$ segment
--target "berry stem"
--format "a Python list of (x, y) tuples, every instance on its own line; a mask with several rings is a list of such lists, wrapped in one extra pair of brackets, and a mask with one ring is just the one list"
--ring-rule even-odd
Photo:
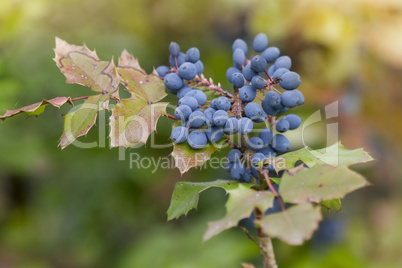
[(278, 201), (282, 211), (285, 212), (285, 210), (286, 210), (281, 197), (277, 191), (276, 191), (271, 182), (268, 173), (268, 171), (264, 169), (258, 171), (264, 176), (264, 177), (266, 181), (268, 186), (271, 191), (275, 196), (275, 197)]
[(227, 139), (226, 142), (234, 149), (240, 149), (229, 139)]
[(218, 92), (219, 94), (227, 96), (229, 98), (233, 98), (233, 96), (232, 94), (228, 92), (223, 90), (219, 82), (218, 86), (214, 84), (211, 78), (209, 80), (205, 78), (203, 74), (202, 73), (199, 77), (198, 74), (195, 79), (195, 81), (198, 83), (194, 86), (206, 86), (206, 89), (204, 90), (213, 90)]
[(167, 117), (172, 119), (175, 120), (180, 120), (175, 117), (175, 116), (168, 114), (166, 114)]
[(80, 97), (72, 98), (71, 101), (75, 101), (83, 99), (86, 99), (90, 97), (88, 96), (82, 96)]

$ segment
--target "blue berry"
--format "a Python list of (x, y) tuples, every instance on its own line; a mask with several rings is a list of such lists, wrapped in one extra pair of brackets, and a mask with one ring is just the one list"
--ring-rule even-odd
[(177, 98), (180, 99), (183, 97), (189, 92), (193, 90), (190, 86), (185, 85), (185, 86), (180, 89), (177, 93)]
[(212, 126), (213, 124), (213, 116), (216, 111), (215, 109), (211, 108), (207, 108), (204, 112), (204, 114), (206, 118), (206, 125), (208, 126)]
[(265, 86), (265, 81), (262, 77), (257, 75), (258, 76), (254, 76), (251, 80), (251, 85), (256, 89), (263, 89)]
[(273, 62), (278, 58), (280, 54), (280, 50), (276, 47), (268, 47), (262, 52), (261, 56), (268, 62)]
[(188, 135), (188, 137), (187, 141), (191, 148), (196, 149), (200, 149), (204, 148), (207, 142), (207, 138), (204, 132), (203, 132), (199, 130), (195, 130)]
[(247, 81), (251, 81), (253, 77), (258, 75), (258, 73), (251, 69), (251, 65), (249, 64), (248, 64), (244, 67), (243, 71), (243, 75), (244, 77)]
[(180, 46), (175, 42), (171, 42), (169, 46), (169, 51), (170, 55), (174, 57), (178, 57), (180, 53)]
[(289, 114), (284, 117), (289, 123), (289, 130), (293, 130), (298, 128), (301, 125), (302, 121), (300, 117), (298, 115), (294, 114)]
[(303, 95), (299, 90), (295, 89), (293, 90), (292, 90), (296, 95), (298, 98), (297, 104), (300, 105), (302, 105), (304, 102), (304, 97)]
[(169, 73), (165, 75), (164, 79), (164, 83), (168, 91), (169, 91), (175, 94), (183, 87), (183, 81), (181, 77), (175, 73)]
[(273, 149), (270, 144), (269, 146), (268, 144), (268, 146), (263, 147), (263, 149), (259, 150), (259, 152), (264, 154), (267, 158), (272, 157), (276, 157), (277, 155), (277, 154)]
[(285, 73), (281, 76), (282, 80), (280, 83), (281, 87), (286, 90), (292, 90), (297, 88), (301, 83), (301, 79), (299, 75), (295, 72), (290, 71)]
[(254, 154), (252, 158), (252, 162), (255, 166), (256, 165), (260, 162), (264, 160), (267, 157), (262, 153), (258, 152)]
[(288, 131), (288, 130), (290, 126), (289, 122), (285, 119), (281, 119), (276, 122), (275, 127), (277, 131), (283, 133), (287, 131)]
[(205, 105), (206, 101), (207, 101), (207, 97), (203, 91), (197, 89), (193, 89), (185, 94), (185, 96), (189, 96), (193, 97), (197, 100), (198, 104), (198, 105), (202, 106)]
[(206, 135), (208, 139), (211, 143), (215, 143), (222, 139), (223, 135), (223, 131), (222, 127), (213, 126), (206, 128)]
[(244, 51), (242, 49), (238, 48), (234, 50), (233, 55), (233, 59), (234, 65), (238, 67), (246, 64), (246, 60)]
[(204, 66), (202, 62), (203, 61), (198, 60), (195, 64), (197, 72), (197, 74), (202, 74), (204, 70)]
[(231, 174), (232, 178), (236, 180), (240, 180), (243, 177), (245, 169), (244, 168), (243, 164), (239, 163), (241, 162), (236, 162), (233, 165), (232, 169), (231, 167)]
[(236, 162), (240, 162), (240, 161), (242, 154), (240, 150), (236, 149), (232, 149), (228, 154), (228, 160), (233, 163)]
[(192, 110), (189, 106), (185, 105), (180, 105), (182, 106), (177, 107), (174, 112), (175, 117), (180, 120), (187, 120), (192, 112)]
[(280, 153), (284, 153), (290, 150), (290, 143), (288, 139), (288, 138), (281, 134), (276, 134), (273, 138), (272, 143), (272, 147), (276, 152)]
[(164, 78), (164, 77), (170, 70), (170, 68), (166, 66), (162, 65), (163, 66), (158, 66), (156, 69), (157, 74), (158, 72), (159, 77)]
[(210, 106), (210, 107), (216, 110), (217, 110), (217, 106), (218, 98), (215, 98), (211, 101)]
[(193, 111), (198, 108), (198, 103), (196, 99), (194, 97), (188, 96), (184, 96), (183, 98), (179, 99), (178, 104), (180, 105), (178, 106), (185, 105), (189, 106), (192, 110)]
[(240, 132), (242, 135), (246, 135), (250, 133), (253, 129), (253, 122), (248, 118), (244, 117), (238, 120), (240, 121), (239, 125)]
[(271, 65), (268, 69), (268, 71), (267, 72), (270, 77), (272, 77), (275, 71), (275, 65)]
[(282, 78), (282, 77), (285, 73), (290, 72), (288, 69), (284, 68), (278, 68), (280, 69), (276, 69), (272, 76), (274, 78)]
[(182, 126), (177, 126), (179, 127), (174, 128), (171, 133), (171, 138), (173, 142), (178, 143), (182, 143), (186, 141), (188, 137), (188, 130), (187, 128)]
[(231, 168), (233, 167), (233, 163), (228, 161), (228, 163), (227, 161), (224, 165), (224, 170), (230, 173)]
[(242, 49), (245, 55), (248, 51), (248, 47), (247, 44), (244, 40), (240, 39), (237, 39), (233, 42), (232, 49), (233, 52), (238, 48)]
[(240, 87), (239, 94), (239, 98), (244, 102), (252, 102), (255, 98), (257, 93), (256, 89), (255, 89), (250, 85), (246, 85), (241, 88)]
[(186, 80), (190, 80), (194, 79), (197, 73), (196, 65), (190, 62), (186, 62), (181, 65), (180, 66), (178, 72), (180, 77)]
[(244, 84), (244, 76), (240, 73), (234, 73), (232, 76), (231, 82), (235, 88), (241, 88)]
[[(177, 60), (177, 65), (178, 67), (185, 62), (185, 55), (184, 53), (180, 53), (178, 57), (176, 58)], [(176, 65), (175, 58), (172, 56), (169, 57), (169, 62), (172, 67), (176, 67)]]
[(188, 122), (191, 127), (193, 127), (197, 128), (203, 126), (206, 120), (204, 113), (200, 111), (195, 111), (191, 113), (188, 119)]
[(188, 49), (185, 55), (185, 59), (187, 62), (196, 63), (200, 58), (200, 51), (195, 47)]
[(258, 136), (263, 141), (264, 145), (267, 145), (271, 143), (273, 137), (273, 133), (272, 133), (271, 129), (267, 128), (262, 129), (259, 133)]
[(268, 39), (266, 35), (267, 34), (261, 33), (256, 36), (255, 37), (253, 41), (253, 47), (254, 51), (258, 52), (262, 52), (267, 48), (268, 44)]
[(245, 167), (244, 172), (243, 176), (239, 179), (239, 182), (243, 182), (247, 183), (250, 182), (252, 173), (251, 172), (250, 168), (246, 168)]
[(261, 115), (257, 116), (252, 117), (254, 118), (250, 118), (253, 122), (257, 123), (261, 123), (266, 121), (268, 117), (267, 118), (267, 114), (263, 111), (262, 111)]
[(273, 116), (277, 114), (279, 111), (278, 109), (274, 108), (268, 104), (268, 101), (265, 97), (261, 104), (262, 108), (266, 114), (267, 113), (269, 115)]
[(235, 67), (229, 67), (226, 72), (226, 77), (229, 82), (232, 83), (233, 74), (236, 73), (241, 73), (241, 71)]
[(290, 58), (291, 57), (285, 56), (279, 56), (275, 61), (274, 65), (276, 70), (280, 68), (284, 68), (289, 69), (291, 68), (292, 62)]
[(256, 72), (259, 73), (265, 71), (267, 68), (267, 63), (265, 59), (259, 55), (257, 55), (253, 57), (250, 63), (250, 68)]
[(223, 131), (224, 133), (228, 135), (232, 135), (238, 133), (239, 129), (239, 122), (237, 118), (233, 117), (229, 117), (225, 124)]
[(298, 94), (292, 91), (286, 91), (282, 93), (281, 98), (281, 104), (286, 107), (289, 108), (293, 108), (297, 106), (300, 102), (300, 98), (299, 98)]
[(256, 182), (257, 180), (257, 184), (259, 183), (258, 179), (259, 175), (259, 173), (255, 167), (253, 166), (251, 166), (250, 169), (252, 176), (257, 179)]
[(268, 104), (270, 106), (275, 109), (278, 109), (282, 108), (281, 101), (281, 97), (276, 91), (272, 90), (268, 92), (267, 93), (265, 97), (266, 101)]
[(257, 137), (251, 137), (247, 142), (247, 146), (250, 150), (257, 151), (263, 148), (264, 145), (263, 140)]
[(244, 110), (246, 117), (251, 118), (249, 119), (253, 120), (253, 118), (259, 117), (261, 116), (263, 112), (261, 107), (258, 103), (252, 102), (250, 102), (245, 106)]
[(231, 106), (231, 102), (230, 101), (227, 97), (222, 96), (218, 98), (216, 104), (216, 108), (219, 110), (227, 111), (230, 110)]
[(229, 117), (228, 116), (227, 112), (222, 110), (218, 110), (214, 113), (213, 118), (213, 123), (215, 126), (224, 127)]

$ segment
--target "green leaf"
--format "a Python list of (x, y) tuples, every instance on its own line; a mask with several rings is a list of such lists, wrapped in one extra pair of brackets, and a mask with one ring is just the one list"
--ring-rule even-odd
[[(240, 183), (232, 181), (222, 180), (217, 180), (210, 182), (203, 182), (199, 183), (195, 182), (180, 182), (176, 183), (172, 196), (170, 205), (168, 211), (168, 220), (178, 218), (182, 215), (186, 215), (190, 210), (197, 207), (200, 193), (208, 189), (213, 187), (217, 187), (221, 188), (225, 190), (237, 189)], [(248, 187), (253, 186), (253, 184), (244, 184)]]
[(368, 182), (359, 174), (351, 170), (344, 166), (334, 167), (326, 165), (317, 165), (309, 169), (305, 169), (299, 172), (295, 176), (291, 176), (286, 173), (282, 177), (279, 188), (279, 192), (285, 202), (295, 203), (318, 202), (344, 197), (348, 193), (360, 188), (368, 185)]
[(16, 115), (22, 113), (24, 113), (29, 116), (37, 116), (41, 114), (45, 109), (45, 107), (49, 104), (55, 107), (59, 108), (64, 104), (66, 103), (73, 104), (71, 98), (69, 97), (58, 97), (48, 100), (43, 99), (42, 101), (14, 110), (6, 110), (6, 113), (2, 116), (0, 116), (0, 119), (4, 120), (5, 119)]
[(342, 209), (341, 204), (341, 200), (339, 199), (330, 199), (332, 200), (328, 200), (320, 202), (320, 205), (328, 210), (328, 212), (340, 212)]
[(321, 212), (319, 207), (315, 207), (311, 204), (307, 203), (308, 204), (296, 205), (291, 207), (284, 212), (273, 213), (263, 217), (261, 220), (255, 220), (256, 224), (261, 226), (263, 232), (274, 238), (278, 238), (287, 243), (293, 245), (301, 245), (306, 240), (310, 239), (313, 233), (318, 228), (318, 223), (322, 220)]
[(160, 78), (155, 70), (149, 75), (141, 68), (136, 58), (125, 50), (124, 50), (119, 58), (119, 61), (117, 71), (121, 77), (121, 82), (132, 95), (138, 98), (145, 100), (148, 104), (156, 102), (162, 99), (167, 96), (166, 89), (163, 82)]
[(282, 155), (276, 158), (276, 162), (274, 165), (277, 170), (292, 169), (297, 161), (302, 160), (308, 167), (312, 167), (317, 164), (325, 164), (333, 166), (349, 166), (357, 163), (361, 163), (366, 162), (374, 160), (369, 154), (362, 149), (348, 150), (339, 142), (329, 147), (317, 150), (312, 150), (307, 147), (291, 152)]
[(239, 221), (250, 216), (254, 210), (254, 208), (258, 208), (261, 211), (265, 211), (273, 206), (274, 194), (268, 191), (257, 191), (249, 188), (240, 184), (238, 188), (229, 190), (227, 190), (229, 196), (228, 200), (226, 204), (226, 213), (225, 217), (218, 221), (208, 223), (208, 229), (204, 235), (203, 240), (205, 241), (225, 230), (238, 225)]
[(64, 129), (59, 144), (59, 146), (63, 149), (69, 145), (75, 140), (79, 137), (87, 134), (91, 127), (95, 124), (97, 115), (100, 110), (107, 109), (111, 92), (107, 94), (102, 94), (91, 96), (87, 99), (81, 104), (76, 106), (67, 113), (64, 117)]
[(108, 93), (117, 91), (120, 82), (120, 78), (118, 74), (113, 60), (109, 61), (101, 61), (98, 57), (95, 51), (91, 51), (85, 46), (77, 46), (68, 44), (67, 42), (59, 38), (56, 38), (55, 56), (54, 60), (62, 73), (64, 74), (67, 80), (66, 83), (79, 84), (88, 87), (96, 92), (104, 93)]
[(169, 103), (157, 103), (149, 105), (146, 104), (143, 99), (122, 99), (112, 110), (112, 114), (110, 118), (110, 126), (111, 130), (110, 137), (111, 141), (110, 146), (115, 147), (121, 146), (128, 147), (133, 147), (143, 143), (145, 144), (150, 134), (155, 130), (158, 119), (162, 116), (166, 114), (166, 108)]

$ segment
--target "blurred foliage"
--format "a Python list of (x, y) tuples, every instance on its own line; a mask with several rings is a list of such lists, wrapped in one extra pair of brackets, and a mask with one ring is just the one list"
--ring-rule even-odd
[[(328, 121), (339, 123), (340, 139), (347, 148), (365, 147), (377, 160), (373, 165), (359, 167), (375, 186), (350, 195), (343, 203), (343, 212), (330, 215), (343, 225), (337, 241), (322, 240), (299, 247), (289, 247), (278, 241), (274, 243), (280, 267), (402, 267), (401, 207), (402, 171), (400, 164), (402, 124), (398, 117), (402, 112), (401, 70), (402, 66), (402, 2), (398, 0), (315, 1), (311, 0), (234, 1), (124, 0), (117, 1), (99, 0), (9, 0), (0, 2), (0, 108), (12, 109), (57, 96), (78, 96), (90, 94), (89, 90), (77, 85), (68, 85), (52, 60), (55, 35), (77, 45), (85, 42), (90, 49), (96, 48), (101, 59), (117, 58), (124, 48), (134, 54), (148, 73), (155, 66), (168, 63), (168, 45), (171, 40), (178, 42), (182, 48), (199, 47), (205, 67), (205, 74), (230, 89), (224, 73), (231, 64), (231, 44), (236, 37), (250, 41), (257, 32), (266, 32), (271, 43), (293, 58), (295, 70), (304, 78), (301, 88), (306, 98), (306, 104), (295, 111), (305, 118), (334, 101), (339, 101), (339, 117)], [(214, 190), (201, 196), (199, 210), (176, 222), (166, 223), (166, 212), (175, 181), (182, 180), (203, 181), (227, 177), (222, 170), (193, 170), (181, 179), (178, 170), (158, 170), (130, 169), (130, 153), (139, 153), (143, 156), (161, 155), (168, 156), (171, 148), (149, 151), (148, 147), (124, 152), (127, 160), (119, 161), (119, 150), (105, 148), (83, 149), (72, 147), (61, 151), (56, 146), (62, 130), (62, 115), (71, 107), (49, 108), (38, 120), (21, 115), (0, 124), (0, 267), (240, 267), (240, 262), (259, 262), (259, 250), (238, 230), (230, 230), (204, 244), (200, 241), (209, 221), (223, 216), (224, 192)], [(307, 144), (316, 148), (324, 146), (328, 122), (324, 121), (309, 126), (304, 133)], [(97, 141), (98, 133), (107, 134), (109, 130), (101, 127), (106, 122), (102, 118), (83, 141)], [(168, 119), (158, 122), (158, 143), (166, 142), (169, 136)], [(301, 147), (301, 131), (296, 131), (290, 136), (296, 149)]]

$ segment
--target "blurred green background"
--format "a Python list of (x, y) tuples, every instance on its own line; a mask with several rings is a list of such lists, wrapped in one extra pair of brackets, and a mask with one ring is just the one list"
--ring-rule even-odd
[[(293, 69), (302, 75), (303, 82), (300, 88), (306, 98), (306, 104), (293, 110), (304, 118), (334, 101), (339, 101), (340, 117), (312, 125), (307, 131), (306, 142), (313, 148), (325, 146), (326, 123), (339, 123), (339, 137), (344, 145), (350, 149), (363, 147), (375, 157), (375, 162), (352, 167), (366, 176), (373, 186), (358, 191), (344, 198), (342, 213), (325, 214), (326, 219), (312, 241), (296, 248), (275, 240), (274, 245), (280, 267), (402, 267), (402, 170), (401, 161), (402, 107), (402, 2), (398, 0), (320, 0), (219, 1), (139, 0), (7, 0), (0, 2), (0, 109), (13, 109), (56, 96), (77, 96), (92, 94), (89, 89), (76, 85), (68, 85), (52, 60), (55, 35), (77, 46), (85, 43), (91, 49), (95, 48), (102, 60), (116, 59), (124, 48), (135, 55), (144, 69), (150, 72), (153, 66), (168, 64), (168, 44), (174, 40), (185, 50), (195, 45), (200, 49), (206, 75), (230, 89), (225, 77), (226, 70), (231, 64), (231, 44), (238, 36), (251, 43), (254, 35), (262, 31), (268, 35), (271, 45), (276, 45), (294, 61)], [(119, 161), (117, 148), (82, 149), (71, 146), (62, 151), (56, 146), (62, 130), (62, 115), (71, 107), (63, 107), (60, 111), (50, 107), (37, 119), (21, 115), (0, 123), (0, 267), (38, 268), (57, 267), (128, 267), (240, 267), (241, 261), (261, 265), (258, 248), (237, 229), (229, 230), (205, 243), (201, 241), (208, 222), (224, 215), (225, 192), (215, 189), (201, 195), (199, 209), (176, 221), (166, 223), (166, 212), (175, 182), (182, 180), (205, 181), (229, 177), (223, 170), (193, 170), (181, 177), (177, 169), (152, 171), (140, 169), (130, 169), (129, 160)], [(158, 142), (166, 142), (169, 136), (169, 120), (163, 117), (158, 124)], [(144, 156), (159, 155), (168, 156), (171, 149), (152, 150), (142, 148), (134, 151)], [(109, 132), (98, 126), (105, 122), (99, 122), (82, 141), (96, 141), (100, 131)], [(298, 131), (291, 136), (294, 148), (301, 147)]]

